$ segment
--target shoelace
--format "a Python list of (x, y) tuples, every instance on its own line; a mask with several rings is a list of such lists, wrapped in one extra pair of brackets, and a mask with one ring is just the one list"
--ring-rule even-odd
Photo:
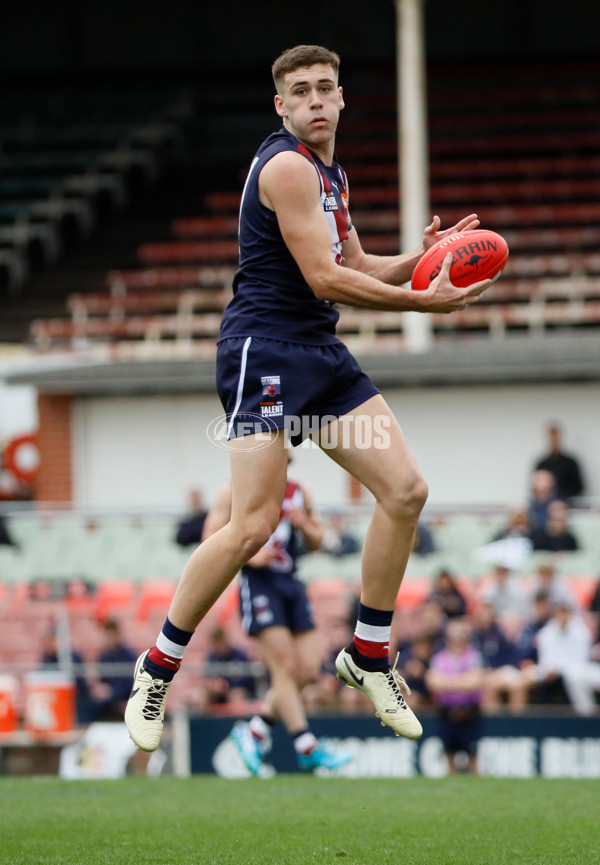
[(399, 660), (399, 654), (398, 652), (394, 664), (386, 674), (386, 676), (388, 683), (391, 688), (395, 698), (402, 707), (406, 705), (402, 691), (409, 695), (411, 694), (411, 691), (405, 680), (401, 677), (396, 668)]
[(147, 720), (156, 720), (160, 715), (161, 709), (168, 690), (168, 684), (160, 680), (154, 680), (148, 691), (146, 702), (143, 711), (144, 718)]

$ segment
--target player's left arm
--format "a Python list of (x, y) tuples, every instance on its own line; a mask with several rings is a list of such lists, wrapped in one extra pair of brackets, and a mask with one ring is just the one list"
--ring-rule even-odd
[(366, 253), (362, 248), (358, 234), (354, 225), (347, 238), (343, 243), (344, 266), (352, 268), (375, 278), (383, 282), (394, 285), (401, 285), (410, 281), (414, 268), (424, 253), (436, 243), (455, 233), (472, 230), (478, 227), (480, 223), (476, 214), (470, 214), (449, 229), (441, 230), (441, 222), (438, 216), (434, 216), (431, 224), (424, 229), (422, 246), (418, 249), (408, 253), (391, 256), (385, 256)]
[(312, 551), (320, 549), (323, 543), (325, 532), (325, 528), (318, 516), (313, 512), (312, 499), (307, 490), (303, 488), (304, 507), (300, 508), (296, 508), (287, 512), (287, 515), (292, 525), (302, 531), (306, 547)]

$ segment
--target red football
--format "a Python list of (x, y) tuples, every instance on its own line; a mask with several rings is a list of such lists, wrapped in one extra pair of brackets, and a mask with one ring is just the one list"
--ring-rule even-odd
[(455, 286), (464, 287), (485, 279), (496, 279), (505, 267), (509, 254), (508, 246), (503, 237), (492, 231), (484, 229), (476, 229), (467, 232), (457, 233), (437, 243), (424, 254), (415, 268), (411, 282), (413, 290), (426, 290), (439, 273), (445, 257), (449, 251), (453, 253), (453, 259), (450, 270), (450, 279)]

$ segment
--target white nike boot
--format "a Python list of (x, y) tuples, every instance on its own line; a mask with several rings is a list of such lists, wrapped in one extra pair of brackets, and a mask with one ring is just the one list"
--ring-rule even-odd
[(171, 682), (152, 677), (145, 669), (144, 664), (148, 651), (142, 653), (136, 662), (133, 687), (125, 712), (125, 722), (132, 740), (140, 750), (151, 752), (158, 748), (163, 731), (166, 700)]
[(376, 709), (376, 716), (380, 718), (382, 725), (390, 727), (396, 734), (411, 739), (418, 739), (423, 733), (422, 726), (404, 699), (402, 691), (410, 695), (410, 688), (396, 670), (396, 665), (385, 672), (371, 672), (358, 667), (349, 652), (343, 649), (336, 658), (337, 677), (349, 686), (363, 691), (372, 701)]

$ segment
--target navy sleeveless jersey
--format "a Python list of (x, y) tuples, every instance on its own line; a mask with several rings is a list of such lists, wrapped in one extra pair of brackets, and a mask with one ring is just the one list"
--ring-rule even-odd
[(328, 167), (284, 128), (268, 137), (258, 150), (251, 165), (242, 196), (239, 225), (239, 267), (233, 283), (234, 296), (224, 312), (219, 339), (253, 336), (314, 345), (340, 343), (334, 332), (340, 314), (330, 302), (319, 300), (305, 280), (281, 235), (275, 213), (260, 202), (258, 187), (258, 177), (266, 162), (279, 152), (286, 151), (298, 152), (314, 164), (321, 186), (321, 201), (331, 233), (333, 259), (338, 265), (343, 261), (341, 249), (351, 227), (349, 217), (345, 174), (337, 161)]

